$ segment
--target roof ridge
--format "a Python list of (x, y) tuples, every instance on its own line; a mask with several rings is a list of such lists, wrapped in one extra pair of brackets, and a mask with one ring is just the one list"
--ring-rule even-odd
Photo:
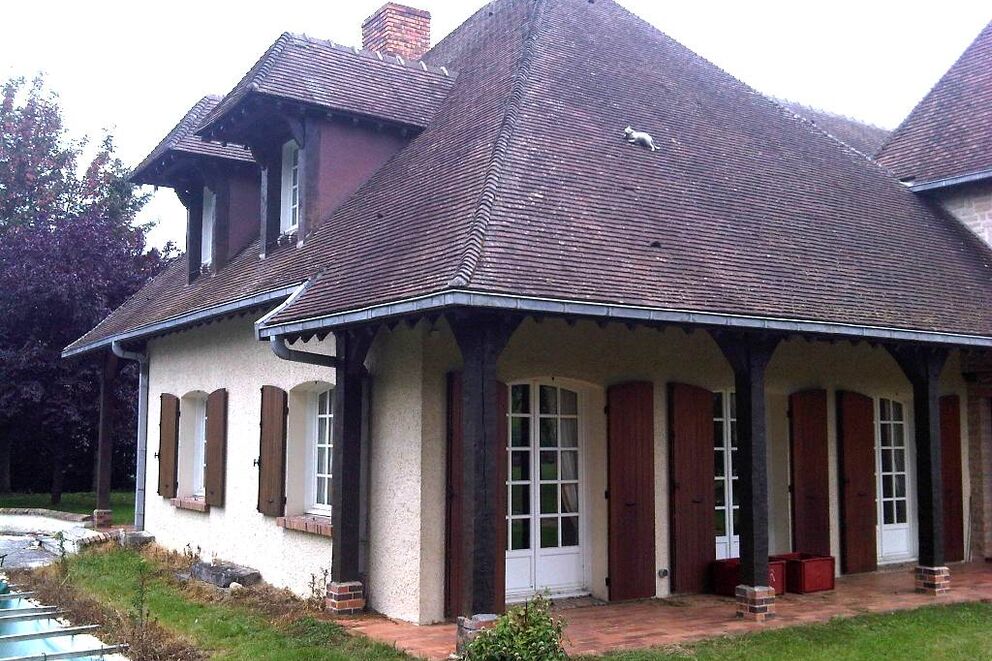
[(810, 105), (799, 101), (795, 101), (787, 98), (768, 95), (767, 96), (778, 103), (787, 107), (793, 106), (801, 108), (834, 118), (857, 123), (867, 127), (885, 131), (891, 131), (877, 124), (849, 115)]
[[(201, 121), (220, 101), (222, 97), (212, 94), (208, 94), (201, 97), (184, 113), (180, 119), (155, 146), (142, 161), (132, 169), (132, 174), (147, 166), (150, 162), (165, 152), (176, 147), (183, 138), (195, 132)], [(209, 109), (203, 110), (207, 104), (212, 104)]]
[(452, 77), (456, 74), (446, 67), (431, 65), (421, 60), (407, 59), (397, 55), (385, 53), (377, 50), (341, 44), (329, 39), (320, 38), (304, 33), (287, 33), (294, 39), (307, 45), (314, 44), (327, 47), (338, 52), (385, 64), (393, 64), (409, 70), (423, 72), (445, 77)]
[(503, 163), (516, 127), (524, 91), (530, 79), (530, 69), (534, 54), (538, 23), (543, 17), (548, 0), (535, 0), (513, 80), (509, 97), (502, 121), (486, 171), (486, 176), (459, 265), (448, 283), (450, 287), (465, 287), (471, 282), (480, 261), (496, 198), (504, 170)]

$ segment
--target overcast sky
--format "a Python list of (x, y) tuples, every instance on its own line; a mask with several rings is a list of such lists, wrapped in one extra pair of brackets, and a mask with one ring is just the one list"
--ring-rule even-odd
[[(115, 134), (120, 155), (130, 166), (141, 160), (198, 98), (207, 93), (227, 93), (281, 31), (300, 32), (346, 44), (360, 45), (360, 23), (385, 0), (260, 1), (174, 0), (167, 2), (37, 0), (4, 4), (3, 35), (0, 39), (0, 76), (46, 74), (51, 87), (60, 94), (67, 124), (73, 134), (98, 136), (105, 127)], [(621, 0), (621, 4), (745, 82), (766, 93), (858, 118), (888, 128), (896, 126), (992, 17), (992, 4), (986, 0), (900, 1), (840, 0), (824, 3), (759, 0), (717, 2), (713, 0)], [(143, 213), (143, 219), (160, 221), (150, 240), (156, 246), (171, 240), (184, 245), (185, 212), (170, 190), (159, 190)], [(409, 0), (409, 4), (432, 11), (435, 43), (482, 5), (482, 0)]]

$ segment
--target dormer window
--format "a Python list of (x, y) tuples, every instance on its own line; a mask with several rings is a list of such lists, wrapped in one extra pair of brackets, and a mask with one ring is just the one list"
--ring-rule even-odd
[(203, 193), (202, 218), (201, 229), (201, 253), (200, 260), (201, 266), (210, 266), (212, 262), (213, 248), (213, 239), (216, 216), (216, 194), (208, 188), (204, 186)]
[(300, 149), (295, 141), (291, 140), (283, 145), (282, 152), (281, 210), (280, 217), (280, 234), (290, 234), (296, 232), (299, 226), (300, 203), (300, 184), (299, 171)]

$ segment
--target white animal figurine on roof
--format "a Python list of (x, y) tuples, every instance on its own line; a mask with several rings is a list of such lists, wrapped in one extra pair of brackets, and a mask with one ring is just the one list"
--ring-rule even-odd
[(648, 132), (636, 131), (629, 125), (624, 129), (624, 133), (628, 142), (632, 144), (636, 144), (647, 148), (653, 152), (658, 150), (651, 135)]

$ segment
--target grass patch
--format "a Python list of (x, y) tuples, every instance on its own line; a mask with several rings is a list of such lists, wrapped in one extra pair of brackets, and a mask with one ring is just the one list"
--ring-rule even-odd
[[(96, 496), (94, 492), (80, 492), (76, 493), (63, 493), (60, 505), (54, 506), (50, 503), (50, 495), (46, 493), (15, 493), (0, 495), (0, 508), (41, 508), (80, 514), (91, 514), (96, 507)], [(134, 522), (134, 491), (113, 491), (111, 495), (111, 508), (113, 512), (113, 523), (121, 525), (130, 524)]]
[[(152, 624), (211, 659), (261, 659), (274, 661), (304, 659), (335, 661), (354, 660), (377, 661), (396, 661), (411, 658), (393, 648), (350, 633), (321, 613), (307, 610), (306, 603), (268, 587), (244, 589), (234, 594), (197, 583), (181, 583), (174, 577), (182, 562), (180, 556), (149, 552), (144, 555), (132, 550), (103, 548), (67, 558), (66, 585), (134, 621), (140, 603)], [(134, 651), (129, 655), (136, 660), (158, 658), (153, 650), (138, 654)], [(59, 567), (51, 567), (34, 574), (58, 575)], [(146, 578), (144, 592), (138, 589), (143, 574)]]
[(992, 658), (992, 603), (968, 603), (923, 608), (887, 614), (873, 614), (844, 619), (840, 618), (824, 623), (715, 639), (680, 647), (615, 653), (598, 658), (614, 661), (660, 661), (676, 659), (739, 659), (744, 660), (795, 659), (831, 661), (881, 659), (969, 659)]

